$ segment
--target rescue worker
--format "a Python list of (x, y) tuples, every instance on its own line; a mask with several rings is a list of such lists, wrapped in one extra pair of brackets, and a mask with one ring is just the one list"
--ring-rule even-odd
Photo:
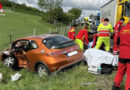
[(98, 39), (96, 45), (96, 49), (99, 49), (104, 42), (105, 48), (105, 49), (108, 53), (110, 49), (110, 34), (113, 33), (113, 29), (110, 23), (109, 24), (109, 19), (107, 18), (105, 18), (103, 23), (101, 23), (98, 27), (97, 32), (98, 30)]
[(119, 50), (120, 50), (119, 53), (120, 51), (119, 55), (119, 59), (117, 72), (114, 80), (114, 84), (112, 88), (112, 90), (119, 90), (120, 84), (122, 81), (125, 74), (126, 74), (126, 77), (125, 90), (130, 90), (130, 42), (129, 44), (130, 40), (130, 19), (129, 17), (129, 22), (126, 24), (128, 25), (126, 25), (121, 29), (119, 39), (120, 37), (119, 41), (120, 39)]
[(88, 33), (87, 28), (88, 30), (88, 25), (84, 24), (83, 27), (83, 29), (78, 32), (80, 33), (77, 34), (75, 42), (79, 45), (82, 50), (84, 49), (84, 43), (87, 45), (89, 43), (88, 38)]
[(68, 32), (68, 38), (73, 39), (71, 40), (75, 40), (75, 30), (76, 24), (74, 24), (74, 26), (73, 24), (71, 28)]
[(87, 29), (89, 33), (90, 31), (90, 24), (88, 20), (88, 17), (86, 17), (84, 18), (85, 24), (88, 24), (88, 29)]
[(119, 36), (119, 32), (124, 25), (123, 26), (125, 19), (123, 18), (121, 18), (120, 21), (119, 20), (115, 26), (114, 33), (114, 40), (113, 53), (115, 55), (117, 55), (118, 49), (117, 40)]

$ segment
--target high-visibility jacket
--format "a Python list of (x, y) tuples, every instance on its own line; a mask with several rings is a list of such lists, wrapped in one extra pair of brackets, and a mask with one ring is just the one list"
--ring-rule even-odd
[(99, 37), (110, 37), (110, 33), (113, 33), (113, 29), (111, 24), (109, 23), (103, 22), (105, 23), (102, 23), (99, 25), (97, 30), (99, 34)]
[(80, 30), (76, 37), (76, 39), (80, 39), (81, 40), (84, 42), (86, 42), (87, 45), (89, 43), (88, 38), (88, 33), (87, 29), (83, 29), (81, 30)]
[(119, 57), (125, 59), (130, 59), (130, 21), (128, 24), (121, 29), (120, 33), (119, 37), (120, 35), (120, 43), (119, 47), (120, 53)]
[(73, 39), (71, 40), (75, 40), (75, 28), (73, 26), (68, 32), (68, 38)]

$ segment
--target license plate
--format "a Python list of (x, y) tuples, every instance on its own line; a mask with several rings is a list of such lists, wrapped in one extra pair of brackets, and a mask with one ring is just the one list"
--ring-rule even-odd
[(67, 54), (67, 56), (70, 56), (68, 57), (75, 55), (79, 53), (76, 51), (74, 51)]

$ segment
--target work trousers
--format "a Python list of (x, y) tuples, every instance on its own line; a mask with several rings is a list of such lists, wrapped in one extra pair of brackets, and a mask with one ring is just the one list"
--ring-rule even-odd
[(114, 83), (116, 87), (120, 87), (120, 83), (121, 83), (125, 74), (126, 74), (126, 81), (125, 86), (125, 90), (130, 90), (130, 59), (124, 59), (120, 58), (118, 64), (118, 68), (114, 81)]
[(105, 48), (105, 50), (108, 51), (110, 50), (110, 37), (98, 37), (98, 39), (96, 45), (96, 49), (99, 49), (104, 42)]
[(79, 39), (76, 39), (75, 41), (83, 51), (84, 48), (83, 41)]

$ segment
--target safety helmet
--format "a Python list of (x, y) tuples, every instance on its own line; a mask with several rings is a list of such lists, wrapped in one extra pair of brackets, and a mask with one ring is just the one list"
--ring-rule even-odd
[(87, 21), (88, 19), (88, 17), (83, 18)]

